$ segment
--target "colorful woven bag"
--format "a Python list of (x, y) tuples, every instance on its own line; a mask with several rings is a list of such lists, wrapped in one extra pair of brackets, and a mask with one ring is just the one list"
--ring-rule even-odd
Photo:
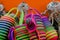
[(22, 26), (18, 26), (14, 27), (17, 29), (15, 30), (17, 34), (16, 35), (16, 40), (29, 40), (29, 34), (27, 30), (26, 29), (26, 25), (20, 25)]
[(39, 38), (37, 39), (42, 40), (46, 40), (46, 35), (45, 30), (45, 26), (44, 26), (40, 17), (40, 15), (35, 14), (34, 17), (35, 22), (37, 27), (36, 28), (37, 33)]
[[(12, 8), (7, 14), (1, 17), (0, 22), (0, 40), (8, 40), (8, 35), (9, 29), (13, 26), (15, 26), (15, 19), (10, 16), (9, 15), (12, 10), (16, 9), (17, 8)], [(18, 13), (18, 10), (17, 11)], [(8, 15), (8, 16), (7, 17), (7, 15)], [(15, 16), (16, 16), (16, 15), (15, 14)]]
[[(46, 40), (46, 34), (45, 34), (45, 31), (44, 31), (45, 27), (42, 26), (43, 25), (41, 21), (41, 18), (40, 18), (39, 12), (36, 9), (31, 9), (30, 11), (32, 12), (25, 17), (25, 20), (27, 25), (27, 29), (30, 34), (29, 34), (30, 35), (30, 40), (34, 40), (37, 39), (37, 40)], [(32, 11), (34, 11), (35, 13), (33, 14), (33, 12)], [(35, 37), (33, 33), (35, 33)], [(38, 29), (38, 28), (40, 28)], [(36, 34), (38, 34), (36, 35)], [(41, 26), (40, 26), (41, 25)], [(33, 35), (33, 36), (32, 36)], [(32, 38), (31, 38), (32, 37)]]
[(47, 17), (45, 16), (41, 16), (42, 21), (43, 23), (46, 27), (46, 36), (47, 40), (58, 40), (58, 35), (56, 31), (49, 21)]

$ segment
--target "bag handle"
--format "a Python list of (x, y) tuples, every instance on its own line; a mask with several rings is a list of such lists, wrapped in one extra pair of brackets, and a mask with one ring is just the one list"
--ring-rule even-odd
[(41, 16), (41, 14), (38, 10), (34, 8), (30, 8), (29, 10), (30, 10), (32, 14), (32, 10), (33, 11), (37, 14)]
[(10, 9), (8, 13), (5, 15), (7, 15), (11, 14), (9, 13), (16, 9), (17, 11), (15, 17), (14, 15), (14, 19), (18, 14), (19, 11), (18, 10), (15, 6), (14, 8)]
[(19, 19), (19, 25), (22, 25), (23, 24), (24, 16), (24, 11), (22, 9)]

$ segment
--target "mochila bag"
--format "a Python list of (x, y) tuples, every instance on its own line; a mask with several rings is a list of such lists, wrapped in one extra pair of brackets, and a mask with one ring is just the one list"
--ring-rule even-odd
[(22, 25), (15, 28), (17, 29), (15, 30), (17, 34), (16, 35), (16, 40), (25, 40), (23, 39), (28, 40), (29, 40), (29, 34), (27, 30), (26, 29), (26, 25)]
[[(42, 24), (41, 19), (40, 17), (41, 15), (39, 15), (39, 12), (36, 9), (31, 9), (30, 11), (34, 11), (35, 12), (35, 14), (32, 13), (31, 14), (29, 14), (25, 17), (26, 23), (27, 23), (27, 29), (30, 34), (29, 34), (31, 37), (30, 37), (30, 40), (34, 40), (35, 38), (38, 40), (39, 39), (39, 40), (46, 40), (46, 37), (45, 36), (46, 36), (44, 29), (46, 28), (42, 26), (39, 26), (39, 25), (44, 25)], [(38, 27), (40, 27), (40, 31), (38, 30)], [(34, 33), (35, 33), (35, 36), (34, 36)], [(35, 26), (35, 28), (34, 27)], [(32, 29), (34, 29), (32, 30)], [(42, 32), (40, 33), (40, 32)], [(36, 34), (38, 34), (36, 35)], [(42, 29), (42, 30), (41, 29)], [(33, 35), (33, 36), (32, 35)], [(38, 37), (37, 37), (38, 36)], [(32, 38), (31, 38), (32, 37)]]
[(36, 30), (39, 38), (39, 40), (46, 40), (46, 36), (45, 29), (44, 23), (43, 25), (40, 15), (41, 17), (41, 15), (38, 10), (34, 9), (36, 11), (36, 15), (35, 13), (34, 16), (33, 15), (37, 28)]
[[(14, 9), (17, 9), (15, 8), (11, 9), (7, 14), (7, 15), (1, 17), (0, 22), (0, 32), (1, 30), (0, 35), (0, 40), (8, 40), (8, 34), (9, 30), (13, 25), (14, 27), (15, 21), (14, 23), (14, 19), (9, 16), (10, 12)], [(18, 12), (18, 11), (17, 10), (17, 12)], [(5, 18), (6, 18), (6, 19), (5, 20)], [(13, 20), (12, 21), (12, 19), (13, 19)]]
[(23, 39), (27, 40), (31, 40), (29, 38), (29, 34), (27, 30), (26, 29), (26, 24), (21, 24), (23, 25), (13, 27), (10, 29), (9, 34), (8, 36), (9, 40), (25, 40)]
[[(21, 40), (26, 39), (24, 40), (29, 40), (29, 38), (28, 33), (26, 29), (26, 25), (24, 24), (20, 26), (16, 26), (14, 29), (14, 27), (10, 29), (12, 30), (8, 31), (10, 32), (8, 37), (11, 37), (8, 39), (13, 40)], [(14, 33), (14, 34), (13, 35), (13, 33)]]
[(37, 28), (36, 29), (39, 39), (40, 40), (46, 40), (46, 37), (45, 28), (44, 24), (43, 24), (41, 19), (39, 15), (35, 14), (34, 17)]
[(58, 40), (58, 35), (56, 31), (49, 21), (47, 17), (45, 16), (41, 16), (42, 21), (43, 23), (46, 27), (46, 36), (47, 40)]
[[(31, 32), (35, 31), (36, 29), (36, 28), (33, 16), (33, 14), (34, 16), (33, 11), (35, 12), (35, 10), (31, 8), (29, 9), (30, 13), (26, 15), (25, 14), (25, 19), (24, 19), (26, 24), (28, 25), (27, 28), (28, 31)], [(32, 27), (33, 25), (32, 29), (29, 25), (29, 22)]]
[[(29, 21), (30, 20), (25, 20), (29, 22), (27, 22), (27, 27), (26, 28), (29, 34), (30, 40), (34, 40), (34, 39), (38, 40), (37, 34), (36, 31), (35, 27), (34, 29), (35, 25), (31, 20)], [(30, 17), (29, 14), (28, 16)], [(32, 30), (33, 29), (35, 30)]]

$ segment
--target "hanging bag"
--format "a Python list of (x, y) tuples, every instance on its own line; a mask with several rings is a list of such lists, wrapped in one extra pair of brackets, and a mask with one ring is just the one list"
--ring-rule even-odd
[(56, 31), (53, 26), (52, 26), (50, 22), (46, 16), (41, 16), (42, 21), (44, 25), (45, 27), (46, 25), (46, 36), (47, 40), (58, 40), (58, 36)]
[[(10, 12), (7, 13), (8, 15), (2, 16), (0, 20), (0, 40), (8, 40), (8, 34), (9, 30), (12, 26), (16, 26), (14, 25), (15, 23), (13, 18), (9, 16), (9, 14)], [(11, 10), (10, 9), (10, 11), (11, 11)], [(18, 11), (17, 10), (17, 12), (18, 12)]]
[[(39, 39), (39, 40), (46, 40), (46, 37), (45, 37), (46, 35), (44, 30), (41, 30), (41, 29), (46, 29), (43, 27), (43, 24), (41, 24), (42, 22), (41, 22), (41, 18), (40, 18), (41, 14), (36, 9), (30, 9), (31, 13), (26, 16), (25, 19), (27, 21), (28, 24), (27, 24), (27, 29), (30, 34), (29, 34), (30, 35), (30, 40), (34, 40), (34, 39), (37, 39), (38, 40)], [(33, 14), (33, 12), (32, 11), (34, 11), (35, 13)], [(37, 25), (40, 25), (41, 24), (41, 27)], [(38, 22), (38, 21), (40, 21)], [(31, 22), (29, 23), (29, 22)], [(29, 26), (29, 25), (31, 25)], [(30, 20), (30, 21), (29, 21)], [(40, 27), (40, 28), (39, 27)], [(39, 28), (39, 29), (38, 29)], [(40, 33), (41, 32), (41, 33)]]

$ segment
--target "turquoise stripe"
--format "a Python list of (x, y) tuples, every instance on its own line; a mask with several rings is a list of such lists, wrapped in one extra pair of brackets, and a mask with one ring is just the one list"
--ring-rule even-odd
[(4, 33), (8, 34), (9, 33), (3, 30), (0, 30), (0, 33)]
[(43, 22), (37, 22), (37, 24), (41, 24)]
[(7, 36), (6, 34), (2, 33), (0, 33), (0, 35)]

